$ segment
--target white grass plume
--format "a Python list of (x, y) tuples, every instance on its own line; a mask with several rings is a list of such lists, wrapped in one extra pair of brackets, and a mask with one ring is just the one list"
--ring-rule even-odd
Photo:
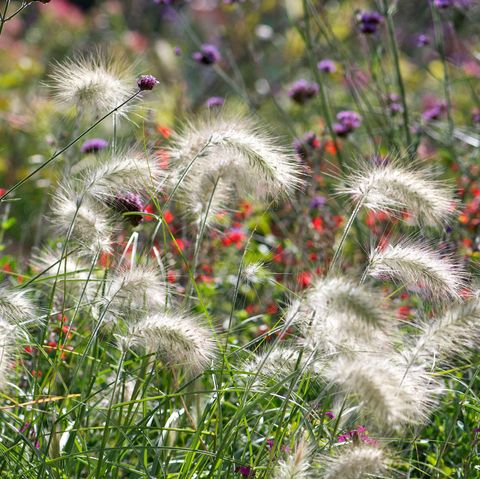
[(182, 313), (174, 312), (160, 312), (143, 319), (131, 326), (129, 332), (129, 338), (133, 345), (141, 347), (148, 353), (157, 353), (163, 362), (169, 367), (181, 367), (194, 374), (198, 374), (208, 367), (215, 357), (216, 349), (212, 332), (208, 326), (199, 318)]
[(150, 190), (155, 191), (158, 189), (160, 180), (164, 177), (164, 172), (160, 167), (158, 161), (149, 159), (147, 154), (130, 149), (114, 154), (110, 152), (100, 154), (97, 160), (97, 164), (93, 167), (86, 168), (81, 174), (83, 182), (88, 193), (99, 199), (103, 199), (109, 196), (127, 192), (136, 193)]
[(373, 426), (382, 431), (399, 430), (410, 424), (420, 424), (424, 422), (435, 404), (435, 396), (438, 391), (438, 387), (422, 366), (418, 365), (407, 364), (401, 356), (396, 357), (392, 354), (358, 354), (354, 356), (342, 356), (332, 362), (325, 373), (325, 377), (334, 383), (346, 398), (348, 403), (358, 405), (361, 417)]
[[(76, 107), (79, 114), (92, 113), (96, 115), (104, 115), (119, 106), (135, 93), (137, 89), (134, 77), (131, 69), (124, 60), (119, 60), (117, 56), (110, 56), (102, 52), (96, 52), (87, 55), (65, 60), (64, 62), (55, 64), (50, 75), (50, 85), (55, 99), (63, 104)], [(120, 114), (127, 114), (127, 105), (118, 110)]]
[(0, 289), (0, 318), (10, 324), (18, 324), (24, 322), (33, 322), (36, 318), (36, 311), (32, 302), (28, 297), (28, 292), (26, 291), (13, 290), (3, 286)]
[(109, 280), (106, 288), (105, 305), (107, 309), (105, 322), (116, 321), (120, 319), (124, 319), (132, 322), (147, 315), (152, 314), (159, 310), (163, 310), (167, 305), (167, 290), (160, 271), (156, 268), (146, 265), (137, 264), (132, 268), (124, 268), (114, 273)]
[(340, 451), (332, 456), (323, 456), (321, 462), (323, 471), (320, 477), (323, 479), (370, 479), (377, 477), (383, 477), (387, 469), (387, 459), (384, 452), (381, 448), (363, 445), (342, 446)]
[[(189, 124), (180, 132), (175, 135), (172, 148), (170, 152), (174, 168), (180, 171), (180, 177), (205, 175), (215, 180), (219, 178), (227, 183), (241, 195), (251, 194), (258, 199), (274, 198), (289, 195), (302, 184), (302, 168), (293, 152), (281, 146), (266, 132), (265, 127), (252, 119), (223, 115), (214, 115)], [(178, 178), (178, 172), (174, 175)], [(180, 189), (184, 189), (180, 183)]]
[(389, 349), (396, 330), (396, 323), (382, 296), (364, 285), (359, 285), (346, 277), (336, 277), (317, 278), (306, 293), (300, 311), (295, 320), (305, 337), (305, 342), (319, 352), (334, 353), (341, 350), (376, 349)]
[(10, 324), (2, 318), (0, 318), (0, 390), (4, 390), (7, 382), (10, 371), (15, 334), (14, 326)]
[(437, 359), (442, 360), (457, 356), (461, 356), (471, 350), (480, 348), (480, 302), (478, 298), (475, 298), (458, 305), (453, 305), (445, 311), (439, 316), (431, 318), (427, 318), (417, 323), (421, 331), (420, 335), (414, 337), (414, 342), (410, 348), (410, 353), (414, 360), (430, 359), (431, 360)]
[(293, 453), (289, 454), (287, 458), (280, 460), (273, 474), (273, 479), (310, 479), (313, 477), (312, 472), (312, 467), (310, 462), (311, 456), (311, 452), (306, 440), (303, 436), (297, 444)]
[(405, 210), (409, 213), (416, 224), (432, 226), (439, 226), (445, 223), (455, 211), (456, 204), (453, 194), (453, 189), (443, 182), (434, 179), (432, 173), (426, 169), (414, 168), (403, 165), (398, 161), (390, 161), (385, 163), (377, 165), (372, 162), (365, 162), (355, 165), (355, 169), (346, 179), (343, 185), (339, 188), (339, 192), (350, 196), (354, 202), (374, 211), (382, 211), (392, 213), (399, 213)]
[(299, 374), (306, 373), (310, 373), (314, 375), (319, 375), (324, 365), (316, 357), (312, 351), (304, 350), (302, 354), (298, 347), (292, 346), (277, 345), (273, 348), (258, 353), (251, 359), (244, 363), (240, 370), (249, 373), (249, 378), (256, 376), (255, 383), (257, 385), (264, 384), (270, 382), (280, 382), (296, 372)]
[(70, 233), (70, 238), (79, 244), (83, 254), (97, 254), (100, 252), (111, 252), (113, 228), (112, 223), (109, 218), (109, 213), (107, 209), (83, 193), (77, 193), (71, 184), (65, 183), (58, 188), (53, 197), (51, 208), (53, 216), (51, 219), (51, 223), (61, 235), (66, 236)]
[(391, 279), (404, 284), (407, 288), (418, 287), (427, 295), (439, 300), (452, 299), (460, 299), (462, 290), (466, 283), (466, 274), (462, 266), (455, 262), (452, 257), (440, 254), (427, 244), (405, 240), (394, 244), (389, 244), (385, 248), (373, 250), (370, 256), (368, 268), (368, 274), (374, 278), (385, 279)]

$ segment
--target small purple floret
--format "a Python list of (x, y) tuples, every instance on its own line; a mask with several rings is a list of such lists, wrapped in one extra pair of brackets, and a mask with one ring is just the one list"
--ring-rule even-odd
[(220, 107), (224, 105), (225, 101), (224, 97), (214, 96), (209, 98), (208, 98), (206, 102), (206, 106), (209, 108), (216, 107)]
[[(143, 202), (140, 196), (136, 194), (132, 193), (127, 193), (120, 195), (116, 195), (113, 199), (108, 201), (109, 206), (110, 206), (118, 212), (122, 214), (125, 213), (143, 212), (145, 207)], [(137, 226), (141, 223), (143, 219), (143, 215), (138, 214), (138, 215), (132, 214), (134, 215), (128, 215), (124, 218), (133, 226)]]
[(317, 69), (322, 72), (330, 74), (335, 73), (337, 69), (335, 64), (332, 60), (328, 59), (325, 59), (320, 61), (317, 65)]
[(317, 95), (319, 90), (319, 86), (314, 82), (310, 82), (304, 79), (300, 79), (293, 84), (290, 88), (288, 92), (288, 96), (294, 101), (299, 104), (303, 104)]
[(152, 75), (142, 75), (137, 79), (137, 84), (140, 90), (143, 91), (147, 90), (151, 90), (160, 82)]
[(194, 53), (192, 57), (197, 62), (206, 65), (211, 65), (216, 63), (221, 60), (221, 55), (218, 49), (215, 45), (211, 44), (202, 44), (199, 51)]
[(81, 152), (84, 153), (95, 153), (104, 149), (108, 147), (108, 143), (105, 139), (96, 138), (94, 139), (86, 140), (83, 144), (81, 148)]
[(364, 11), (359, 14), (357, 18), (359, 23), (359, 27), (361, 32), (367, 34), (372, 34), (377, 33), (379, 25), (383, 21), (383, 16), (379, 12), (373, 11)]

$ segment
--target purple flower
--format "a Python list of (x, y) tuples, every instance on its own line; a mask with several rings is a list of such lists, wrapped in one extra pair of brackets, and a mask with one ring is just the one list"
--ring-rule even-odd
[(194, 53), (192, 57), (196, 62), (206, 65), (211, 65), (216, 63), (221, 60), (221, 55), (218, 49), (215, 45), (211, 44), (202, 44), (199, 51)]
[(359, 114), (353, 111), (340, 111), (336, 116), (337, 122), (339, 123), (334, 123), (333, 128), (335, 132), (338, 136), (346, 136), (361, 125), (361, 118)]
[(273, 448), (274, 444), (274, 440), (270, 438), (266, 440), (267, 448), (271, 450)]
[(336, 416), (332, 413), (334, 412), (328, 411), (326, 413), (325, 411), (325, 416), (330, 419), (334, 419), (335, 417)]
[(143, 91), (147, 90), (151, 90), (160, 82), (152, 75), (142, 75), (137, 79), (137, 84), (140, 90)]
[(394, 115), (402, 111), (403, 109), (402, 105), (400, 102), (400, 98), (397, 94), (393, 93), (392, 93), (388, 95), (387, 100), (387, 104), (391, 114)]
[(426, 109), (422, 114), (422, 118), (426, 121), (434, 121), (440, 119), (442, 115), (446, 112), (447, 106), (444, 102), (440, 102)]
[(250, 467), (246, 466), (238, 466), (235, 468), (235, 472), (239, 472), (243, 477), (254, 477), (255, 475), (255, 474)]
[(293, 84), (290, 88), (288, 92), (288, 96), (294, 101), (299, 104), (303, 104), (317, 95), (319, 89), (318, 85), (314, 82), (310, 82), (304, 79), (300, 79)]
[[(145, 207), (143, 202), (140, 196), (133, 193), (127, 193), (122, 195), (117, 195), (112, 199), (107, 201), (107, 204), (117, 211), (119, 214), (128, 213), (143, 212)], [(137, 226), (141, 223), (143, 219), (143, 215), (136, 214), (126, 216), (126, 221), (130, 222), (133, 227)]]
[(316, 136), (313, 132), (308, 132), (304, 134), (303, 139), (297, 139), (293, 142), (293, 146), (299, 156), (303, 159), (307, 159), (311, 151), (319, 147), (320, 143)]
[[(310, 208), (313, 209), (321, 207), (325, 205), (326, 203), (326, 198), (323, 196), (315, 196), (310, 202)], [(325, 415), (329, 417), (331, 417), (329, 415), (331, 414), (333, 419), (333, 414), (330, 412), (326, 412)]]
[(206, 107), (210, 108), (215, 107), (219, 107), (224, 105), (225, 101), (224, 97), (214, 96), (209, 98), (208, 98), (206, 102)]
[(331, 73), (335, 73), (337, 69), (335, 64), (332, 60), (328, 59), (325, 59), (320, 61), (317, 65), (317, 69), (322, 72), (330, 74)]
[(83, 153), (95, 153), (104, 149), (108, 146), (108, 142), (106, 140), (98, 138), (87, 140), (82, 144), (81, 151)]
[(417, 38), (417, 42), (416, 43), (417, 47), (421, 47), (428, 46), (431, 42), (431, 40), (429, 36), (425, 34), (419, 34)]
[(479, 124), (480, 122), (480, 108), (476, 108), (472, 110), (471, 115), (471, 119), (472, 123), (477, 124)]
[(434, 6), (440, 9), (446, 9), (453, 5), (451, 0), (434, 0)]
[(180, 56), (182, 52), (181, 48), (177, 46), (177, 47), (174, 48), (174, 53), (176, 56)]
[(360, 31), (365, 34), (372, 34), (377, 33), (379, 25), (383, 21), (383, 16), (379, 12), (373, 11), (363, 11), (358, 14), (357, 18), (359, 25)]

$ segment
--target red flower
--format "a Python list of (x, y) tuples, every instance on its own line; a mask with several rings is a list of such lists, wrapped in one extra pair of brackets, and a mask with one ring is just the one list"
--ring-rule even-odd
[(297, 282), (301, 288), (305, 288), (309, 286), (313, 278), (313, 276), (311, 272), (305, 271), (306, 272), (302, 272), (297, 275)]
[(311, 222), (314, 229), (319, 232), (323, 232), (324, 230), (324, 222), (322, 218), (320, 217), (314, 217)]

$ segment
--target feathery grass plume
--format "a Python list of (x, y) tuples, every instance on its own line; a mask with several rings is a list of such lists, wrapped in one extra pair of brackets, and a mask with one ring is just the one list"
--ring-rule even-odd
[(88, 193), (97, 198), (102, 200), (118, 193), (138, 193), (147, 190), (156, 190), (161, 180), (165, 175), (163, 170), (161, 169), (158, 161), (149, 159), (147, 154), (132, 149), (112, 154), (111, 152), (101, 153), (96, 157), (96, 164), (92, 167), (87, 167), (81, 173), (82, 181), (85, 185), (85, 189)]
[[(188, 124), (183, 130), (175, 135), (170, 152), (173, 166), (181, 171), (173, 176), (187, 178), (185, 185), (189, 185), (189, 177), (206, 176), (213, 179), (214, 184), (219, 178), (242, 195), (250, 194), (259, 199), (289, 195), (302, 184), (302, 168), (295, 154), (287, 148), (280, 146), (264, 127), (251, 118), (245, 118), (216, 114)], [(188, 190), (181, 181), (179, 186), (183, 193)], [(197, 180), (197, 185), (201, 186), (202, 182)]]
[(109, 218), (108, 209), (83, 193), (77, 193), (72, 185), (66, 182), (58, 188), (53, 197), (51, 208), (53, 216), (50, 221), (57, 230), (59, 234), (66, 236), (69, 234), (71, 239), (78, 243), (83, 254), (97, 254), (100, 252), (109, 252), (111, 249), (113, 229), (112, 223)]
[(42, 279), (51, 286), (51, 282), (67, 280), (61, 288), (56, 288), (55, 292), (58, 298), (64, 298), (65, 292), (67, 298), (73, 301), (78, 301), (79, 296), (84, 291), (84, 297), (86, 304), (93, 299), (96, 292), (99, 288), (100, 284), (93, 273), (90, 275), (91, 264), (85, 261), (73, 254), (69, 254), (68, 256), (61, 259), (61, 251), (55, 251), (51, 248), (47, 248), (34, 253), (30, 262), (31, 266), (38, 274), (43, 272)]
[(274, 472), (273, 479), (309, 479), (313, 477), (311, 471), (312, 467), (310, 461), (311, 453), (306, 440), (303, 436), (296, 446), (294, 452), (288, 456), (285, 460), (280, 460)]
[(240, 370), (249, 373), (249, 377), (256, 376), (254, 384), (257, 385), (273, 382), (280, 382), (295, 373), (309, 373), (318, 376), (322, 370), (323, 366), (322, 362), (318, 360), (313, 352), (306, 349), (302, 352), (298, 347), (281, 345), (257, 354), (251, 359), (243, 364)]
[(427, 244), (405, 240), (394, 244), (390, 244), (383, 248), (375, 248), (370, 255), (367, 273), (374, 278), (395, 280), (403, 284), (408, 288), (420, 288), (423, 293), (438, 300), (453, 299), (460, 299), (462, 290), (466, 283), (466, 274), (462, 266), (454, 261), (452, 257), (440, 254)]
[(36, 317), (34, 305), (28, 297), (26, 291), (16, 291), (2, 286), (0, 289), (0, 318), (11, 324), (17, 324), (24, 321), (33, 321)]
[(463, 355), (472, 349), (478, 349), (480, 345), (480, 299), (476, 297), (465, 302), (459, 305), (455, 305), (446, 310), (441, 316), (427, 319), (421, 321), (417, 324), (421, 330), (421, 334), (413, 338), (414, 343), (409, 347), (409, 352), (414, 360), (423, 360), (427, 359), (431, 361), (437, 358), (441, 360), (447, 359), (453, 356)]
[[(232, 186), (227, 182), (220, 178), (215, 179), (214, 177), (207, 174), (190, 174), (185, 177), (180, 185), (181, 197), (178, 201), (199, 225), (213, 226), (217, 221), (217, 216), (224, 211), (230, 200), (233, 190)], [(176, 184), (176, 181), (171, 181), (172, 184)]]
[[(55, 99), (61, 103), (76, 107), (78, 113), (82, 114), (89, 113), (100, 116), (112, 111), (126, 101), (137, 91), (137, 87), (132, 69), (123, 59), (119, 59), (117, 55), (109, 55), (100, 51), (66, 60), (55, 64), (50, 75), (50, 85)], [(128, 104), (117, 111), (124, 116), (128, 110)]]
[(385, 477), (384, 474), (388, 468), (387, 459), (383, 450), (379, 448), (361, 444), (363, 445), (345, 446), (340, 447), (341, 451), (332, 456), (323, 456), (321, 461), (322, 469), (322, 473), (320, 477), (324, 479), (372, 479), (376, 477)]
[(129, 327), (128, 338), (133, 346), (144, 348), (146, 353), (157, 353), (163, 362), (169, 367), (181, 366), (194, 375), (203, 371), (214, 360), (216, 353), (216, 348), (212, 332), (199, 317), (193, 317), (183, 313), (169, 312), (160, 312), (144, 318)]
[(404, 165), (397, 161), (389, 159), (389, 161), (378, 163), (364, 161), (356, 164), (354, 169), (338, 190), (342, 194), (348, 194), (354, 202), (374, 211), (380, 211), (392, 213), (400, 213), (406, 210), (416, 224), (431, 226), (438, 226), (446, 223), (456, 209), (456, 202), (453, 196), (453, 189), (443, 182), (435, 179), (430, 171), (424, 168), (416, 168)]
[(371, 425), (382, 431), (398, 430), (409, 424), (419, 424), (424, 422), (435, 403), (435, 396), (438, 391), (438, 386), (421, 365), (407, 364), (399, 354), (364, 354), (360, 353), (353, 356), (341, 356), (331, 363), (325, 373), (325, 377), (338, 387), (349, 403), (358, 405), (361, 416)]
[(133, 322), (147, 315), (150, 315), (159, 310), (163, 310), (167, 305), (167, 291), (159, 269), (150, 266), (137, 264), (132, 268), (125, 268), (113, 274), (107, 284), (105, 299), (105, 307), (107, 308), (105, 319), (106, 324), (123, 319)]
[(6, 389), (5, 388), (9, 373), (12, 357), (12, 353), (15, 333), (14, 326), (10, 324), (2, 318), (0, 318), (0, 390)]
[(333, 353), (343, 350), (354, 351), (360, 348), (371, 350), (373, 346), (376, 351), (380, 350), (391, 349), (391, 345), (397, 326), (396, 322), (392, 320), (392, 314), (388, 309), (382, 296), (363, 285), (359, 285), (346, 277), (328, 277), (316, 279), (311, 287), (306, 293), (302, 304), (294, 320), (305, 337), (304, 342), (318, 352)]

